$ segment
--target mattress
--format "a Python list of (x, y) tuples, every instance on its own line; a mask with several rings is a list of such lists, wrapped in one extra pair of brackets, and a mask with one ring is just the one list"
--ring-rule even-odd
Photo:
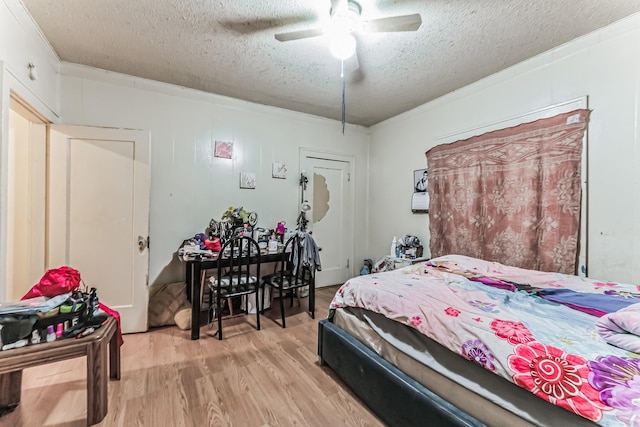
[(440, 344), (415, 330), (372, 311), (356, 308), (340, 308), (335, 311), (333, 322), (389, 362), (426, 387), (446, 400), (488, 425), (511, 427), (568, 425), (575, 426), (597, 426), (593, 422), (540, 399), (523, 389), (490, 372), (476, 364), (450, 351)]

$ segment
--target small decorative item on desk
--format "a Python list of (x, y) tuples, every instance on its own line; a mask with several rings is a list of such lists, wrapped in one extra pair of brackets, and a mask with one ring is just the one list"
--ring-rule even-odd
[(284, 236), (286, 232), (285, 223), (286, 225), (285, 221), (280, 221), (282, 222), (278, 222), (278, 223), (275, 230), (277, 240), (278, 240), (282, 243), (284, 243)]
[(210, 241), (206, 234), (202, 233), (199, 233), (191, 238), (183, 241), (180, 248), (178, 250), (178, 255), (183, 257), (198, 256), (196, 257), (212, 256), (216, 245), (215, 241)]
[(278, 248), (278, 240), (277, 240), (274, 238), (268, 241), (268, 251), (271, 252), (277, 252)]
[(413, 259), (421, 257), (423, 252), (423, 247), (419, 238), (415, 236), (409, 235), (405, 235), (398, 242), (399, 252), (396, 256), (396, 258), (405, 258)]
[(222, 215), (220, 223), (218, 223), (219, 232), (216, 237), (220, 237), (221, 243), (225, 244), (226, 240), (233, 236), (236, 230), (251, 232), (253, 231), (253, 227), (257, 222), (257, 213), (248, 211), (241, 207), (236, 207), (230, 206)]
[(213, 252), (220, 252), (221, 248), (221, 243), (219, 238), (217, 237), (213, 237), (213, 239), (205, 239), (204, 243), (206, 248), (206, 249), (210, 250)]
[(222, 220), (231, 223), (235, 227), (242, 227), (244, 223), (248, 223), (250, 212), (243, 209), (243, 207), (237, 207), (229, 206), (229, 208), (224, 212), (222, 216)]

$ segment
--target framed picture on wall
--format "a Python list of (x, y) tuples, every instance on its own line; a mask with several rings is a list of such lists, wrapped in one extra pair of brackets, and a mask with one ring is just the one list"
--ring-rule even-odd
[(224, 158), (228, 159), (232, 159), (233, 146), (233, 142), (224, 141), (220, 141), (216, 140), (215, 143), (214, 153), (214, 157)]
[(413, 180), (414, 192), (428, 192), (427, 188), (428, 176), (427, 169), (421, 169), (417, 170), (414, 170)]
[(241, 172), (240, 175), (240, 188), (247, 189), (255, 189), (256, 187), (256, 176), (255, 172)]
[(286, 179), (287, 175), (287, 165), (283, 162), (273, 162), (272, 167), (272, 177), (275, 178), (282, 179)]

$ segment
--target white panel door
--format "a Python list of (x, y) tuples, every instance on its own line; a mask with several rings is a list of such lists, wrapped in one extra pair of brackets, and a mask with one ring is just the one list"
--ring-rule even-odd
[(316, 276), (316, 286), (320, 287), (341, 284), (352, 277), (353, 253), (353, 211), (352, 204), (351, 161), (306, 155), (303, 159), (302, 167), (309, 180), (304, 197), (311, 204), (311, 210), (305, 215), (309, 219), (308, 228), (321, 251), (320, 253), (322, 269)]
[(148, 281), (148, 251), (147, 247), (149, 206), (149, 135), (146, 131), (118, 129), (51, 125), (49, 135), (47, 267), (54, 268), (63, 265), (71, 266), (80, 272), (83, 282), (89, 287), (96, 287), (100, 301), (120, 313), (123, 333), (147, 331)]

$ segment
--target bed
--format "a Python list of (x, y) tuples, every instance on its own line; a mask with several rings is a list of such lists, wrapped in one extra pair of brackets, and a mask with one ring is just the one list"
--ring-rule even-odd
[(397, 270), (355, 277), (340, 287), (331, 303), (329, 319), (320, 322), (318, 347), (321, 363), (327, 365), (388, 425), (471, 426), (482, 425), (501, 426), (640, 426), (640, 357), (636, 336), (619, 327), (625, 322), (640, 325), (639, 287), (627, 284), (600, 281), (568, 275), (526, 270), (458, 255), (448, 255)]

